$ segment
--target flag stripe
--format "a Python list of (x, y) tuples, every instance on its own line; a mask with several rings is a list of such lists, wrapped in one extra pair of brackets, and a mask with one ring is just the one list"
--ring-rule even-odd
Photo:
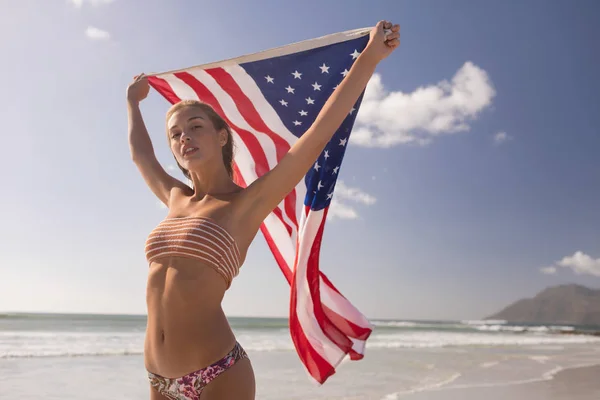
[[(226, 92), (221, 92), (220, 94), (214, 84), (210, 91), (204, 83), (208, 84), (206, 79), (207, 75), (202, 77), (202, 82), (199, 78), (200, 72), (197, 72), (195, 77), (187, 72), (177, 73), (177, 77), (194, 90), (198, 98), (210, 105), (225, 119), (232, 129), (236, 131), (242, 141), (248, 149), (255, 163), (255, 173), (258, 178), (271, 169), (264, 147), (260, 144), (258, 132), (250, 133), (252, 132), (239, 126), (242, 124), (246, 125), (246, 121), (238, 113), (238, 117), (235, 122), (232, 117), (235, 114), (233, 110), (238, 110), (235, 106), (227, 107), (228, 100), (233, 102)], [(290, 236), (294, 228), (284, 218), (280, 211), (275, 211), (275, 213), (286, 227)], [(291, 215), (287, 213), (286, 217), (291, 220), (295, 214), (292, 211)], [(271, 164), (276, 165), (277, 161), (273, 160)], [(224, 109), (229, 109), (228, 113), (224, 113)]]
[[(352, 341), (336, 325), (334, 321), (330, 320), (324, 311), (321, 303), (319, 271), (319, 257), (322, 237), (327, 216), (328, 209), (326, 208), (319, 212), (322, 214), (315, 237), (312, 241), (312, 245), (306, 265), (306, 269), (307, 281), (314, 307), (313, 311), (318, 322), (325, 335), (332, 341), (345, 353), (350, 352), (352, 345)], [(313, 213), (317, 211), (311, 211), (309, 207), (306, 207), (305, 211), (308, 215), (306, 224), (309, 225)]]
[(324, 323), (322, 314), (315, 312), (315, 304), (310, 290), (318, 285), (311, 285), (307, 265), (311, 263), (309, 259), (312, 252), (312, 247), (323, 219), (324, 211), (320, 210), (318, 211), (311, 211), (302, 222), (299, 244), (297, 252), (298, 256), (294, 273), (294, 280), (295, 284), (292, 289), (297, 293), (293, 316), (297, 318), (311, 345), (325, 358), (329, 360), (335, 360), (343, 358), (345, 352), (337, 346), (336, 346), (320, 327)]
[(297, 302), (296, 290), (292, 290), (290, 300), (290, 332), (292, 339), (296, 346), (297, 352), (302, 362), (312, 378), (316, 380), (318, 383), (322, 383), (335, 372), (335, 368), (330, 364), (329, 360), (322, 357), (309, 341), (298, 319), (294, 317), (295, 313), (294, 306)]
[(340, 315), (345, 315), (348, 322), (365, 331), (371, 331), (372, 326), (366, 318), (341, 294), (326, 277), (324, 273), (321, 272), (320, 276), (321, 280), (320, 284), (321, 288), (325, 285), (326, 289), (322, 290), (322, 300), (332, 312), (334, 312)]
[[(215, 68), (207, 71), (232, 98), (238, 110), (242, 113), (244, 118), (255, 131), (265, 133), (274, 144), (277, 163), (286, 155), (292, 145), (269, 128), (263, 120), (248, 97), (246, 96), (232, 76), (220, 68)], [(298, 223), (296, 217), (296, 191), (294, 188), (289, 195), (285, 197), (284, 201), (286, 214), (290, 219), (292, 223), (288, 230), (291, 236), (292, 230), (292, 226), (297, 229)]]

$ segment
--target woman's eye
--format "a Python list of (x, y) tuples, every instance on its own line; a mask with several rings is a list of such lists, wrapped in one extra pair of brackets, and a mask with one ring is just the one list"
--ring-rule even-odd
[(203, 126), (195, 125), (197, 126), (193, 126), (193, 129), (199, 129)]

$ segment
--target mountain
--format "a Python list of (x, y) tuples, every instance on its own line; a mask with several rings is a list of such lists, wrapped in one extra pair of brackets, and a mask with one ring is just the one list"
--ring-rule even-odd
[(532, 298), (518, 300), (497, 313), (485, 319), (505, 320), (510, 322), (523, 323), (556, 324), (589, 325), (600, 326), (600, 290), (574, 284), (568, 284), (548, 288), (542, 291)]

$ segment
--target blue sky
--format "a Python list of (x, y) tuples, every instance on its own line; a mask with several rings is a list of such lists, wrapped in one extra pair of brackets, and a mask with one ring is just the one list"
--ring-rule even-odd
[[(593, 1), (526, 1), (381, 1), (376, 3), (307, 1), (295, 4), (272, 1), (129, 1), (121, 0), (10, 2), (0, 12), (0, 73), (4, 77), (0, 108), (5, 143), (0, 149), (3, 188), (0, 231), (0, 311), (144, 313), (147, 266), (143, 251), (146, 235), (166, 214), (146, 187), (128, 154), (125, 90), (132, 76), (140, 72), (158, 72), (229, 58), (345, 30), (374, 25), (381, 18), (401, 23), (402, 47), (380, 65), (370, 88), (370, 109), (363, 107), (341, 170), (334, 215), (327, 225), (322, 252), (322, 270), (369, 318), (473, 319), (484, 317), (518, 298), (529, 296), (550, 285), (573, 282), (600, 287), (600, 163), (598, 51), (600, 5)], [(289, 288), (260, 234), (223, 305), (229, 315), (288, 315)], [(142, 108), (160, 160), (167, 168), (173, 164), (163, 133), (167, 102), (153, 91)]]

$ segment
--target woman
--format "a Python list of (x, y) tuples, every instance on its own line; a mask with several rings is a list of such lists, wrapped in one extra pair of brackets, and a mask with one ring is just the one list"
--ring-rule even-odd
[[(221, 306), (224, 295), (243, 262), (248, 248), (266, 217), (299, 182), (310, 168), (347, 115), (366, 86), (378, 63), (399, 46), (399, 26), (381, 21), (370, 33), (369, 42), (343, 81), (330, 97), (313, 124), (275, 168), (244, 189), (232, 181), (233, 142), (229, 126), (210, 106), (196, 101), (183, 101), (172, 106), (166, 116), (168, 140), (172, 152), (179, 166), (192, 183), (193, 189), (166, 173), (157, 160), (138, 105), (149, 93), (148, 80), (140, 74), (127, 89), (130, 147), (132, 158), (151, 190), (169, 209), (168, 216), (147, 236), (146, 255), (149, 265), (147, 288), (148, 319), (145, 346), (145, 364), (150, 381), (151, 399), (224, 399), (249, 400), (255, 397), (255, 380), (251, 362), (233, 334)], [(383, 29), (392, 29), (386, 37)]]

